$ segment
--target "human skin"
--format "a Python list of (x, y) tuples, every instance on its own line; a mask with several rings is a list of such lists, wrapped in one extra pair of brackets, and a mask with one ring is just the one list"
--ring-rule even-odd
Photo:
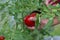
[[(57, 16), (55, 16), (53, 20), (52, 26), (54, 26), (60, 24), (60, 21), (59, 21)], [(48, 23), (49, 19), (42, 19), (41, 22), (40, 29), (41, 29)]]

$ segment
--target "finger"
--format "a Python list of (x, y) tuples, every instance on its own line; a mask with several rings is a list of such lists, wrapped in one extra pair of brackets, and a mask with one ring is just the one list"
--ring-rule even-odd
[(54, 26), (60, 23), (60, 20), (59, 22), (58, 17), (55, 17), (53, 21), (53, 24)]

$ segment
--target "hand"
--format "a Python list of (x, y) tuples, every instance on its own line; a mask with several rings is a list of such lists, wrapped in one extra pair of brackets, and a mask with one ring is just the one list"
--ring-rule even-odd
[[(42, 19), (41, 22), (40, 29), (41, 29), (48, 23), (49, 19)], [(59, 22), (58, 17), (54, 17), (52, 26), (54, 26), (60, 23), (60, 20)]]

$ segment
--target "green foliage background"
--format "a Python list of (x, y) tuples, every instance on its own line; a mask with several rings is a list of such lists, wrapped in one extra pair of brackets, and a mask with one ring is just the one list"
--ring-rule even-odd
[[(27, 32), (29, 31), (24, 24), (23, 21), (23, 17), (24, 19), (25, 15), (27, 15), (34, 10), (38, 10), (36, 9), (40, 7), (39, 2), (39, 0), (0, 0), (0, 35), (6, 36), (5, 37), (6, 39), (4, 40), (32, 40), (33, 39), (30, 34), (32, 33)], [(58, 25), (54, 28), (54, 29), (52, 33), (51, 34), (55, 36), (56, 35), (60, 35), (59, 29), (60, 29), (60, 26), (59, 28), (60, 25)], [(27, 29), (28, 31), (26, 31)], [(38, 40), (37, 38), (36, 40)], [(45, 11), (46, 11), (46, 10), (45, 9)]]

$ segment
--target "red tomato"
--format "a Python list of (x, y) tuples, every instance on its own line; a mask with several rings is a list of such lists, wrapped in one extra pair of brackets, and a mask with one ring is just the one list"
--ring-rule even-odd
[(35, 17), (36, 15), (36, 13), (32, 13), (34, 14), (28, 15), (24, 18), (24, 23), (29, 27), (31, 27), (35, 26), (35, 21), (30, 20), (31, 17)]
[(35, 18), (37, 13), (41, 13), (38, 11), (33, 11), (29, 16), (28, 14), (25, 18), (24, 16), (24, 22), (27, 26), (28, 27), (34, 27), (35, 25)]
[(4, 40), (6, 38), (4, 36), (0, 36), (0, 40)]

